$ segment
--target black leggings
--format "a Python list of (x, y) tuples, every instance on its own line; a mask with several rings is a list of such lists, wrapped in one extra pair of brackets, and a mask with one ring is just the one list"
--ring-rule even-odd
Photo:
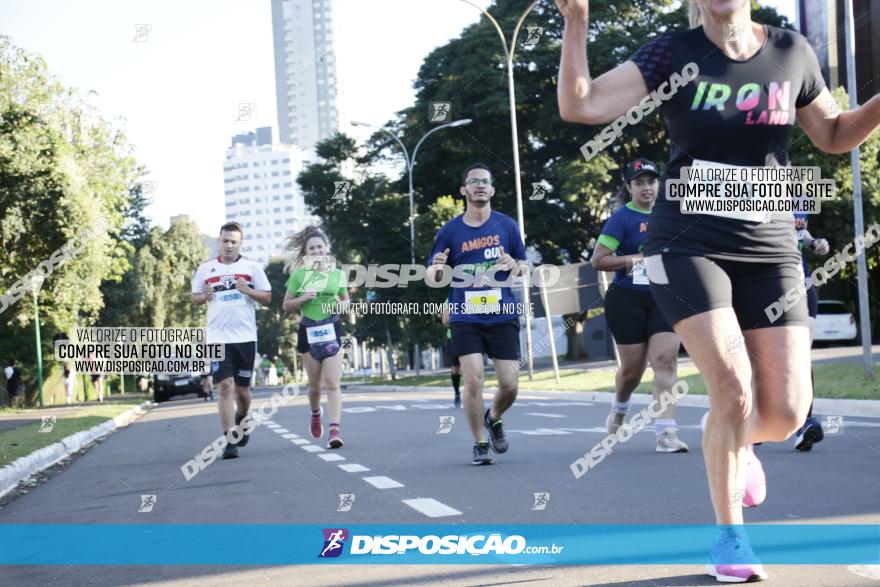
[(624, 287), (612, 283), (604, 298), (605, 315), (608, 326), (617, 344), (634, 344), (647, 343), (652, 335), (661, 332), (672, 332), (672, 329), (657, 305), (650, 291)]
[(705, 257), (672, 255), (650, 256), (647, 262), (651, 291), (664, 315), (672, 325), (683, 319), (714, 309), (728, 307), (733, 309), (737, 317), (741, 330), (794, 325), (808, 326), (806, 296), (802, 295), (804, 278), (799, 261), (768, 263), (710, 259)]

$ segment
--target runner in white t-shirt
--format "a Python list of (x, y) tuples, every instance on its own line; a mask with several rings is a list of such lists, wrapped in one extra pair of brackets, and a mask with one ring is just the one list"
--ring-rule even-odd
[[(208, 303), (206, 342), (225, 344), (224, 360), (212, 364), (212, 374), (219, 390), (218, 408), (224, 435), (245, 418), (251, 403), (250, 386), (256, 348), (257, 334), (255, 315), (255, 302), (267, 305), (271, 302), (271, 287), (260, 262), (239, 255), (244, 233), (238, 223), (231, 222), (222, 226), (219, 239), (219, 256), (204, 262), (197, 269), (192, 279), (192, 301), (196, 304)], [(250, 438), (243, 434), (236, 445), (232, 441), (224, 448), (223, 459), (236, 458), (238, 454), (237, 448), (245, 446)]]

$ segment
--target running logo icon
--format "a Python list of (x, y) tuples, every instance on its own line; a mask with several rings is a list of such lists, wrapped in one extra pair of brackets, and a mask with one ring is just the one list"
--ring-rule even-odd
[(743, 506), (743, 500), (745, 492), (744, 489), (734, 489), (730, 491), (730, 502), (729, 507), (734, 508)]
[(348, 530), (343, 528), (335, 529), (322, 529), (324, 537), (323, 548), (317, 558), (334, 558), (338, 557), (342, 554), (344, 545), (349, 536)]
[(351, 511), (355, 498), (355, 494), (339, 494), (340, 502), (336, 512), (344, 512)]
[(331, 199), (336, 200), (342, 200), (348, 195), (351, 186), (351, 182), (346, 180), (347, 181), (334, 181), (334, 194)]
[(352, 349), (353, 345), (352, 341), (350, 337), (347, 337), (342, 339), (342, 347), (341, 347), (344, 351), (348, 351)]
[(825, 421), (822, 423), (824, 434), (843, 434), (844, 426), (844, 420), (843, 416), (835, 415), (826, 416)]
[(527, 35), (523, 45), (528, 46), (535, 46), (540, 40), (543, 31), (543, 27), (526, 27)]
[(744, 342), (744, 338), (740, 335), (728, 335), (728, 341), (727, 350), (728, 354), (736, 354), (740, 352), (743, 348)]
[(255, 117), (255, 103), (250, 102), (248, 103), (236, 103), (235, 116), (234, 120), (237, 122), (249, 122)]
[(543, 200), (546, 194), (546, 189), (543, 182), (533, 182), (532, 185), (533, 189), (533, 193), (529, 198), (529, 200)]
[(455, 418), (454, 416), (439, 416), (440, 425), (436, 433), (439, 434), (447, 434), (451, 432), (454, 424)]
[(728, 43), (735, 42), (741, 39), (745, 30), (745, 23), (732, 23), (728, 25), (728, 34), (726, 40)]
[(56, 415), (49, 415), (47, 416), (41, 416), (41, 425), (38, 431), (40, 433), (50, 433), (53, 431), (56, 420)]
[(433, 123), (443, 123), (448, 122), (451, 116), (451, 102), (429, 102), (429, 120)]
[(135, 24), (136, 33), (135, 36), (132, 40), (132, 42), (143, 42), (147, 41), (152, 29), (151, 24)]
[(155, 495), (141, 495), (141, 504), (138, 510), (138, 513), (148, 513), (152, 511), (157, 499)]
[(538, 511), (545, 510), (549, 501), (550, 497), (549, 492), (543, 492), (539, 493), (534, 493), (534, 503), (531, 509), (533, 511)]

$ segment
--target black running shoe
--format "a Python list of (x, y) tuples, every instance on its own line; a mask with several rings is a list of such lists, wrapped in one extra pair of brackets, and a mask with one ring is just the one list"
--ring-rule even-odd
[(454, 398), (454, 405), (457, 409), (461, 407), (461, 397), (460, 392), (456, 392)]
[(241, 447), (246, 446), (249, 440), (249, 434), (245, 434), (243, 428), (240, 427), (241, 423), (246, 416), (240, 416), (236, 411), (235, 416), (235, 425), (239, 426), (240, 434), (240, 439), (236, 446)]
[(493, 459), (489, 454), (489, 449), (490, 447), (489, 442), (484, 441), (482, 442), (475, 442), (473, 449), (473, 457), (472, 464), (476, 466), (483, 465), (489, 465), (493, 463)]
[(490, 417), (490, 409), (487, 409), (484, 418), (484, 424), (489, 432), (489, 440), (492, 450), (499, 454), (504, 453), (508, 450), (508, 442), (505, 437), (501, 419), (496, 420)]
[(223, 452), (222, 459), (229, 459), (238, 458), (238, 450), (236, 446), (231, 444), (227, 444)]

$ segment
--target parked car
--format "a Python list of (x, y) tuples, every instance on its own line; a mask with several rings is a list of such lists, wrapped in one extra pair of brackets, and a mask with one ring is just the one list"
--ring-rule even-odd
[(814, 341), (832, 341), (836, 340), (851, 341), (857, 337), (857, 326), (855, 318), (842, 301), (834, 300), (819, 300), (817, 320)]
[(194, 393), (203, 398), (206, 396), (202, 386), (202, 375), (199, 373), (183, 373), (179, 374), (158, 374), (154, 376), (154, 383), (153, 388), (154, 402), (159, 403), (169, 400), (172, 396), (184, 395)]

